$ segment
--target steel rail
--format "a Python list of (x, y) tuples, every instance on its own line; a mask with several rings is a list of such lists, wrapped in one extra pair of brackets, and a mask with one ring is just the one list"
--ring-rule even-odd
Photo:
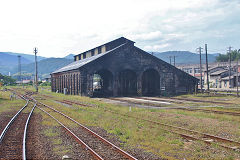
[[(171, 108), (173, 109), (177, 109), (191, 111), (201, 111), (207, 113), (225, 114), (235, 116), (240, 116), (240, 112), (232, 112), (226, 111), (210, 110), (206, 109), (192, 108)], [(160, 100), (152, 98), (151, 98), (134, 97), (133, 99), (141, 99), (145, 100), (158, 101), (163, 101), (159, 99)], [(142, 102), (132, 102), (135, 100), (126, 100), (118, 99), (114, 98), (113, 100), (124, 101), (138, 104), (142, 104)], [(154, 105), (151, 105), (151, 102), (147, 102), (145, 103), (152, 106), (157, 106), (153, 104)], [(166, 101), (165, 99), (164, 101)]]
[[(69, 129), (63, 124), (58, 120), (46, 111), (43, 109), (37, 106), (37, 101), (33, 98), (28, 96), (26, 97), (36, 102), (34, 106), (34, 108), (36, 107), (38, 108), (45, 113), (55, 120), (59, 124), (69, 133), (82, 145), (87, 148), (94, 157), (98, 160), (103, 160), (103, 158), (99, 155), (92, 149), (86, 144), (78, 137)], [(24, 150), (25, 146), (24, 145), (23, 152), (23, 160), (26, 160), (26, 156), (25, 149)], [(22, 98), (26, 100), (26, 98), (20, 95)], [(26, 130), (26, 125), (25, 128)], [(25, 144), (24, 142), (23, 144)]]
[[(118, 101), (126, 102), (134, 104), (145, 105), (149, 105), (149, 102), (142, 102), (131, 100), (122, 99), (118, 98), (109, 98), (107, 99)], [(164, 104), (153, 104), (150, 106), (157, 107), (161, 107), (162, 105), (166, 105)]]
[(48, 115), (56, 121), (59, 123), (57, 124), (59, 124), (73, 136), (78, 142), (88, 149), (95, 158), (99, 160), (103, 160), (103, 158), (99, 155), (92, 149), (84, 142), (78, 137), (69, 129), (63, 124), (58, 120), (46, 111), (43, 109), (37, 106), (37, 108), (38, 108), (42, 111)]
[[(188, 132), (194, 133), (196, 135), (202, 135), (202, 137), (206, 137), (214, 139), (218, 141), (222, 141), (238, 145), (239, 147), (230, 147), (220, 144), (217, 143), (218, 145), (223, 147), (226, 148), (234, 150), (236, 150), (240, 149), (240, 143), (240, 142), (235, 141), (233, 140), (220, 137), (205, 133), (203, 133), (196, 131), (180, 127), (175, 126), (162, 123), (154, 121), (153, 121), (146, 119), (139, 118), (137, 117), (124, 114), (117, 113), (109, 110), (106, 110), (109, 112), (120, 115), (129, 117), (137, 119), (146, 121), (152, 123), (153, 123), (164, 126), (175, 129), (177, 129)], [(199, 140), (203, 141), (207, 143), (211, 143), (210, 142), (199, 138), (196, 138), (192, 136), (191, 137), (197, 140)], [(173, 132), (174, 132), (180, 135), (182, 133), (178, 133), (174, 131), (170, 131)], [(188, 135), (186, 135), (182, 134), (182, 135), (186, 136), (190, 136)]]
[[(240, 142), (238, 142), (233, 140), (220, 137), (204, 133), (203, 133), (196, 131), (191, 130), (180, 127), (170, 125), (161, 123), (159, 122), (153, 121), (132, 116), (118, 113), (116, 113), (112, 111), (106, 110), (107, 111), (112, 113), (117, 114), (124, 116), (132, 117), (133, 118), (142, 120), (146, 121), (160, 125), (166, 126), (168, 127), (177, 129), (189, 132), (200, 135), (203, 137), (201, 138), (206, 138), (206, 137), (214, 139), (218, 141), (221, 141), (233, 143), (239, 145), (240, 145)], [(179, 133), (175, 131), (170, 131), (172, 132), (180, 135), (184, 137), (187, 137), (191, 139), (199, 140), (203, 141), (208, 144), (213, 143), (203, 139), (194, 137), (189, 135), (184, 135), (186, 134)], [(238, 151), (239, 149), (239, 147), (233, 146), (235, 147), (231, 147), (216, 143), (214, 144), (217, 144), (222, 147), (229, 149), (236, 150)], [(74, 104), (83, 105), (76, 102), (69, 101), (67, 100), (68, 102), (72, 102)], [(195, 101), (199, 101), (197, 100), (192, 100)], [(182, 99), (180, 100), (184, 100), (186, 99)], [(206, 101), (205, 101), (203, 102), (208, 102)]]
[[(163, 98), (164, 100), (161, 99), (161, 97), (156, 97), (152, 98), (146, 97), (133, 97), (131, 98), (140, 99), (150, 100), (159, 101), (167, 101), (169, 98), (169, 101), (174, 102), (174, 100), (185, 101), (194, 102), (209, 103), (220, 104), (233, 105), (234, 103), (221, 102), (217, 101), (202, 100), (194, 99), (188, 99), (184, 98), (170, 97), (172, 98), (165, 97)], [(175, 102), (178, 103), (184, 103), (182, 102)]]
[(1, 143), (7, 131), (11, 125), (22, 111), (22, 110), (26, 108), (29, 102), (28, 100), (25, 105), (23, 106), (25, 107), (23, 107), (16, 113), (14, 117), (12, 117), (12, 118), (8, 123), (2, 132), (0, 136), (0, 143)]
[(189, 101), (195, 102), (210, 103), (219, 104), (234, 105), (235, 103), (222, 102), (216, 101), (202, 100), (195, 99), (191, 99), (181, 98), (172, 97), (168, 99), (178, 100)]
[[(181, 130), (183, 131), (192, 133), (196, 135), (201, 135), (202, 137), (203, 138), (209, 138), (217, 140), (218, 142), (221, 141), (230, 143), (235, 144), (239, 146), (240, 146), (240, 142), (235, 141), (233, 140), (220, 137), (205, 133), (203, 133), (196, 131), (180, 127), (175, 126), (162, 123), (146, 119), (140, 118), (133, 116), (125, 114), (123, 114), (108, 110), (104, 110), (118, 115), (126, 116), (132, 118), (138, 119), (139, 120), (143, 120), (152, 123), (164, 126), (175, 129)], [(190, 135), (183, 134), (175, 131), (169, 131), (174, 133), (175, 133), (181, 136), (196, 140), (204, 141), (206, 143), (211, 144), (209, 143), (214, 143), (222, 147), (229, 149), (235, 150), (239, 150), (240, 148), (240, 147), (233, 147), (225, 146), (225, 145), (213, 142), (210, 142), (208, 141), (200, 138), (194, 137)], [(77, 104), (77, 102), (73, 102), (73, 104)], [(165, 129), (163, 129), (168, 131), (170, 130)]]
[[(240, 142), (234, 141), (233, 140), (220, 137), (204, 133), (203, 133), (196, 131), (191, 130), (180, 127), (170, 125), (161, 123), (159, 122), (153, 121), (132, 116), (118, 113), (116, 113), (112, 111), (106, 110), (107, 111), (112, 113), (117, 114), (124, 116), (132, 117), (133, 118), (142, 120), (146, 121), (160, 125), (166, 126), (172, 128), (173, 128), (190, 132), (195, 134), (202, 135), (202, 138), (206, 138), (206, 137), (214, 139), (219, 141), (219, 140), (221, 141), (233, 143), (239, 145), (240, 145)], [(169, 131), (175, 133), (183, 137), (190, 138), (190, 139), (199, 140), (204, 142), (208, 144), (214, 143), (222, 147), (229, 149), (236, 150), (238, 151), (239, 149), (239, 147), (233, 146), (235, 147), (231, 147), (220, 144), (219, 143), (211, 142), (208, 141), (200, 138), (194, 137), (190, 135), (183, 134), (175, 131)], [(76, 102), (70, 101), (66, 100), (69, 102), (73, 104), (83, 105)], [(92, 107), (91, 105), (90, 107)]]
[(118, 147), (102, 137), (88, 128), (78, 122), (70, 117), (55, 109), (47, 105), (40, 102), (37, 102), (40, 104), (51, 109), (56, 112), (69, 119), (74, 122), (87, 131), (93, 135), (98, 138), (105, 143), (109, 145), (119, 152), (120, 153), (129, 159), (133, 160), (137, 160), (137, 159), (128, 153), (124, 151)]
[(130, 98), (142, 99), (147, 100), (160, 101), (166, 102), (179, 103), (183, 103), (183, 101), (179, 101), (168, 99), (167, 98), (167, 97), (162, 98), (156, 97), (152, 98), (148, 97), (132, 97)]
[(190, 111), (201, 111), (206, 113), (210, 113), (223, 114), (235, 116), (240, 116), (240, 112), (236, 112), (222, 111), (215, 110), (203, 109), (195, 108), (197, 109), (193, 108), (195, 109), (191, 108), (178, 108), (178, 109)]
[(36, 106), (36, 104), (35, 104), (30, 113), (26, 122), (24, 130), (23, 143), (23, 149), (22, 156), (23, 160), (26, 160), (27, 156), (26, 158), (26, 142), (27, 130), (30, 119), (31, 116)]
[[(87, 107), (91, 106), (92, 107), (97, 107), (97, 105), (93, 104), (82, 103), (81, 101), (81, 103), (79, 102), (77, 103), (82, 105), (81, 106)], [(67, 103), (65, 104), (72, 103), (72, 101), (68, 100), (63, 100), (61, 101), (57, 100), (60, 102)]]

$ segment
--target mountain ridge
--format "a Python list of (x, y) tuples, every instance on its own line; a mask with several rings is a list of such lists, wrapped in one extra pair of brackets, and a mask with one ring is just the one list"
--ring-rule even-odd
[[(39, 77), (44, 77), (44, 75), (48, 75), (54, 71), (71, 63), (74, 61), (74, 54), (70, 54), (62, 58), (49, 58), (38, 56), (38, 69)], [(199, 63), (199, 54), (194, 53), (187, 51), (169, 51), (165, 52), (149, 52), (149, 54), (152, 54), (158, 58), (159, 58), (168, 63), (169, 63), (170, 59), (169, 57), (172, 56), (176, 56), (176, 64), (195, 64)], [(12, 75), (17, 73), (18, 71), (18, 61), (17, 57), (18, 53), (10, 54), (7, 53), (9, 52), (0, 52), (0, 73), (5, 74), (3, 75), (7, 75), (10, 71)], [(29, 73), (34, 74), (35, 72), (35, 65), (34, 61), (30, 61), (29, 59), (25, 58), (26, 54), (18, 54), (22, 56), (21, 61), (21, 69), (22, 73)], [(217, 61), (216, 60), (216, 56), (219, 54), (208, 54), (208, 57), (209, 63)], [(204, 64), (205, 60), (205, 54), (202, 54), (202, 61)], [(5, 61), (3, 62), (1, 66), (1, 61)], [(33, 57), (35, 56), (33, 55), (29, 55)], [(172, 64), (173, 62), (173, 57), (172, 59)], [(7, 57), (3, 56), (7, 55)]]
[[(35, 60), (35, 56), (33, 53), (32, 55), (30, 54), (21, 53), (9, 52), (0, 52), (0, 54), (3, 53), (1, 54), (6, 54), (16, 56), (20, 55), (22, 59), (23, 58), (30, 60), (28, 61), (34, 62)], [(38, 60), (41, 60), (46, 58), (47, 57), (37, 56)]]
[[(195, 64), (199, 63), (200, 59), (200, 58), (199, 54), (193, 53), (189, 51), (167, 51), (165, 52), (148, 52), (151, 54), (164, 61), (168, 63), (170, 63), (170, 55), (171, 57), (171, 62), (173, 62), (173, 56), (175, 56), (175, 63), (178, 64)], [(208, 62), (211, 63), (216, 61), (216, 56), (220, 55), (218, 54), (220, 53), (215, 53), (213, 54), (208, 54)], [(205, 60), (205, 55), (203, 52), (202, 57), (202, 61), (204, 64)]]

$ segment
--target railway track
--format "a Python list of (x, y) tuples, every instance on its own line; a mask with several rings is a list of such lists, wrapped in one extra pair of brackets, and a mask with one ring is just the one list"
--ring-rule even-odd
[[(103, 160), (104, 159), (118, 159), (123, 160), (127, 159), (132, 160), (136, 160), (136, 158), (129, 154), (110, 142), (105, 139), (85, 126), (76, 121), (70, 117), (55, 109), (47, 105), (40, 102), (37, 102), (33, 97), (32, 99), (31, 94), (28, 94), (23, 97), (35, 101), (37, 104), (37, 108), (38, 108), (60, 124), (65, 130), (75, 138), (77, 142), (81, 144), (84, 148), (90, 152), (94, 158), (95, 159)], [(78, 125), (80, 127), (78, 128), (68, 128), (66, 124), (70, 125), (69, 124), (70, 122)], [(60, 122), (53, 114), (56, 114), (56, 112), (59, 117), (60, 115), (62, 120), (64, 116), (64, 122)]]
[[(240, 142), (238, 142), (233, 140), (220, 137), (205, 133), (202, 133), (197, 131), (191, 130), (184, 128), (167, 124), (162, 123), (141, 118), (137, 117), (131, 115), (118, 113), (110, 110), (106, 110), (105, 108), (105, 111), (115, 114), (128, 117), (131, 118), (133, 118), (155, 124), (155, 125), (162, 126), (162, 129), (179, 135), (187, 139), (192, 140), (197, 140), (202, 141), (208, 144), (215, 144), (224, 148), (236, 151), (240, 151)], [(73, 105), (74, 104), (86, 107), (93, 107), (93, 106), (85, 104), (85, 103), (67, 100), (64, 100), (59, 102), (64, 103), (65, 103), (69, 105)], [(231, 114), (236, 112), (228, 112), (228, 114)], [(223, 111), (221, 111), (221, 113), (223, 113), (225, 112)], [(220, 113), (220, 112), (214, 112), (216, 113)], [(213, 110), (209, 110), (209, 112), (211, 111)]]
[[(107, 159), (115, 159), (126, 160), (124, 159), (136, 160), (136, 158), (132, 156), (115, 145), (105, 139), (99, 135), (83, 125), (66, 115), (47, 105), (37, 101), (37, 100), (31, 97), (34, 93), (32, 92), (27, 92), (26, 94), (22, 96), (18, 94), (21, 98), (26, 99), (33, 101), (37, 104), (36, 107), (45, 113), (53, 119), (65, 129), (70, 135), (74, 137), (75, 140), (83, 146), (84, 150), (86, 150), (90, 152), (93, 157), (90, 159), (96, 159), (100, 160)], [(77, 124), (80, 128), (73, 128), (67, 127), (67, 125), (63, 123), (68, 123), (69, 125), (69, 122)], [(64, 122), (60, 122), (53, 114), (57, 114), (56, 113), (63, 119), (64, 117)]]
[(224, 105), (222, 104), (227, 105), (234, 105), (234, 103), (221, 102), (217, 101), (202, 100), (194, 99), (180, 98), (174, 97), (169, 98), (167, 99), (174, 100), (187, 101), (191, 102), (195, 102), (208, 103), (215, 104), (219, 104)]
[(236, 116), (240, 116), (240, 112), (230, 112), (226, 111), (212, 110), (205, 109), (193, 108), (195, 109), (187, 108), (178, 108), (178, 109), (190, 111), (199, 111), (207, 113), (221, 114), (226, 115)]
[[(136, 160), (136, 158), (135, 158), (129, 154), (113, 144), (102, 137), (85, 126), (76, 121), (70, 117), (55, 109), (47, 105), (40, 102), (38, 102), (38, 106), (40, 105), (41, 107), (37, 107), (40, 109), (50, 116), (51, 117), (58, 121), (62, 126), (66, 126), (64, 128), (70, 132), (70, 134), (75, 135), (75, 139), (77, 137), (78, 141), (81, 141), (81, 144), (85, 146), (91, 153), (96, 159), (125, 159)], [(66, 127), (67, 126), (62, 123), (71, 123), (70, 122), (78, 125), (79, 127), (78, 129), (74, 128), (70, 129)], [(56, 113), (61, 116), (64, 117), (64, 122), (61, 122), (58, 120), (51, 114), (53, 114)]]
[[(190, 111), (199, 111), (207, 113), (223, 114), (228, 115), (236, 116), (240, 116), (240, 112), (231, 112), (227, 111), (211, 110), (207, 109), (191, 108), (178, 108), (178, 109)], [(142, 98), (135, 98), (138, 99), (150, 100), (155, 101), (162, 101), (162, 99), (154, 98), (144, 97), (140, 97)], [(227, 104), (232, 104), (230, 103), (224, 103)], [(215, 103), (217, 102), (212, 102)], [(180, 100), (179, 98), (178, 100)]]
[[(180, 107), (176, 108), (172, 108), (175, 109), (181, 110), (192, 111), (198, 111), (208, 113), (220, 114), (229, 115), (236, 116), (240, 116), (240, 112), (233, 112), (225, 111), (213, 110), (207, 109), (191, 108), (187, 108)], [(149, 100), (149, 102), (146, 102), (146, 104), (151, 106), (155, 106), (157, 105), (153, 104), (152, 105), (153, 101), (162, 101), (162, 99), (152, 98), (138, 98), (134, 97), (136, 98), (130, 98), (133, 100), (123, 100), (119, 98), (111, 98), (111, 100), (115, 100), (120, 101), (133, 103), (138, 104), (142, 104), (142, 102), (136, 101), (134, 101), (134, 99), (138, 99), (143, 100), (141, 99), (145, 100)]]
[(164, 105), (165, 107), (165, 105), (169, 105), (172, 103), (167, 102), (157, 101), (156, 100), (154, 104), (154, 102), (150, 102), (149, 100), (145, 100), (138, 98), (140, 99), (132, 98), (133, 97), (129, 98), (128, 97), (126, 98), (108, 98), (106, 99), (117, 101), (125, 102), (139, 105), (144, 105), (148, 106), (161, 107)]
[[(21, 159), (25, 160), (27, 158), (26, 155), (26, 150), (27, 132), (28, 124), (30, 120), (30, 118), (36, 106), (35, 104), (32, 108), (30, 112), (29, 109), (29, 101), (27, 101), (25, 105), (15, 114), (6, 126), (2, 132), (0, 136), (0, 159)], [(24, 113), (27, 112), (29, 113)]]
[[(196, 131), (188, 129), (181, 127), (175, 126), (146, 119), (141, 118), (126, 114), (122, 114), (117, 112), (105, 109), (106, 112), (108, 112), (119, 115), (123, 116), (140, 120), (144, 121), (163, 127), (161, 128), (169, 132), (180, 135), (180, 136), (189, 140), (196, 140), (204, 142), (208, 144), (214, 144), (230, 150), (238, 151), (239, 153), (240, 149), (240, 142), (235, 141), (230, 139), (224, 138), (217, 136), (209, 134)], [(68, 104), (72, 104), (81, 105), (81, 103), (75, 102), (68, 101)], [(61, 102), (64, 103), (64, 101)], [(89, 107), (91, 107), (90, 105)]]
[[(127, 99), (119, 98), (110, 98), (108, 99), (115, 100), (129, 102), (137, 104), (150, 104), (152, 103), (148, 101), (152, 101), (161, 102), (163, 104), (168, 102), (171, 103), (185, 103), (186, 101), (190, 102), (203, 103), (220, 104), (229, 105), (233, 105), (234, 103), (221, 102), (213, 101), (202, 100), (192, 99), (178, 98), (174, 97), (170, 98), (163, 97), (165, 98), (155, 97), (132, 97)], [(144, 102), (136, 101), (137, 100), (145, 100), (145, 102), (143, 101)], [(158, 106), (155, 104), (151, 105), (154, 106)]]

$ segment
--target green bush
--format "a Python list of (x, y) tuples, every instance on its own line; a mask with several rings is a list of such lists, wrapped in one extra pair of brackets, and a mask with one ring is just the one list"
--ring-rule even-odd
[(51, 86), (51, 83), (49, 82), (44, 82), (39, 85), (41, 86)]

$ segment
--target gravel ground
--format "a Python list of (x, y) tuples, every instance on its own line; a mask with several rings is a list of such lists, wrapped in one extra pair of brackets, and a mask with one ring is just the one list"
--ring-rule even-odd
[[(30, 159), (62, 159), (62, 156), (67, 155), (71, 158), (74, 159), (81, 159), (79, 160), (89, 159), (89, 160), (93, 159), (92, 155), (87, 151), (81, 147), (81, 145), (76, 142), (71, 136), (67, 134), (65, 130), (62, 129), (62, 127), (53, 127), (45, 126), (41, 125), (42, 118), (40, 114), (34, 114), (30, 122), (30, 128), (29, 126), (27, 146), (28, 152), (27, 158)], [(50, 129), (57, 134), (51, 137), (46, 136), (42, 131), (49, 130)], [(61, 140), (60, 144), (53, 143), (55, 139), (59, 139)]]
[(10, 112), (5, 112), (0, 114), (0, 132), (1, 134), (3, 130), (8, 123), (11, 119), (17, 112), (18, 111), (14, 111)]
[(142, 149), (132, 147), (124, 146), (121, 145), (122, 142), (113, 134), (107, 133), (107, 131), (99, 127), (97, 127), (89, 126), (88, 128), (95, 132), (112, 143), (117, 146), (121, 148), (123, 148), (123, 150), (127, 152), (136, 158), (140, 160), (163, 160), (163, 158), (161, 158), (154, 154), (149, 152), (147, 152)]
[(75, 127), (77, 128), (72, 128), (73, 132), (81, 139), (91, 148), (96, 152), (104, 159), (124, 160), (128, 159), (122, 155), (114, 150), (114, 149), (97, 138), (88, 132), (83, 129), (79, 127)]
[(0, 159), (21, 159), (22, 157), (22, 140), (24, 131), (25, 123), (27, 119), (28, 115), (28, 113), (21, 113), (17, 118), (12, 124), (9, 128), (8, 131), (4, 137), (4, 138), (0, 145)]

